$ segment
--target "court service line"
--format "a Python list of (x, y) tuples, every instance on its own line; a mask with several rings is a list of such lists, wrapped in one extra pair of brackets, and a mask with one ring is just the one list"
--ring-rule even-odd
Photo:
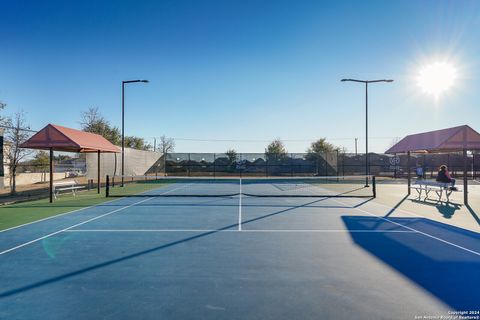
[(199, 232), (229, 232), (229, 233), (241, 231), (243, 233), (416, 233), (415, 231), (407, 230), (356, 230), (334, 229), (259, 229), (243, 230), (233, 229), (69, 229), (64, 232), (79, 233), (120, 233), (163, 233)]
[[(100, 206), (124, 199), (126, 198), (124, 197), (116, 199), (115, 199), (103, 202), (89, 206), (62, 213), (48, 217), (33, 221), (23, 224), (16, 226), (11, 227), (6, 229), (0, 230), (0, 233), (8, 231), (15, 229), (33, 224), (51, 219), (78, 212), (84, 210)], [(161, 194), (165, 194), (178, 189), (181, 187), (179, 187), (172, 190), (166, 192)], [(185, 185), (184, 188), (186, 187)]]
[[(52, 236), (79, 226), (98, 219), (109, 215), (126, 209), (147, 201), (153, 199), (153, 197), (151, 197), (134, 203), (130, 205), (122, 207), (93, 218), (87, 220), (82, 222), (52, 233), (46, 235), (36, 239), (27, 242), (9, 249), (0, 252), (0, 255), (13, 251), (44, 239)], [(183, 187), (178, 187), (173, 189), (172, 189), (160, 194), (167, 194)]]
[(238, 220), (238, 231), (242, 231), (242, 179), (240, 176), (239, 183), (239, 203)]
[(87, 220), (76, 224), (66, 228), (51, 233), (41, 237), (35, 239), (24, 243), (6, 250), (0, 252), (0, 255), (2, 255), (26, 246), (55, 235), (69, 230), (87, 223), (101, 218), (109, 215), (129, 208), (133, 206), (147, 201), (153, 199), (151, 198), (147, 198), (133, 204), (119, 208), (96, 217)]
[[(407, 229), (425, 236), (438, 241), (465, 251), (471, 253), (475, 255), (480, 256), (480, 252), (475, 251), (456, 244), (446, 240), (440, 238), (430, 234), (416, 229), (396, 222), (384, 217), (380, 216), (378, 216), (365, 210), (358, 208), (354, 208), (351, 208), (357, 210), (361, 212), (388, 222)], [(331, 199), (334, 201), (343, 205), (347, 205), (347, 204), (335, 199)]]
[(82, 208), (77, 209), (63, 213), (62, 213), (48, 217), (33, 221), (23, 224), (16, 226), (11, 227), (6, 229), (0, 230), (0, 233), (8, 231), (22, 227), (36, 223), (59, 217), (69, 214), (75, 213), (84, 210), (95, 207), (101, 206), (112, 202), (122, 200), (120, 199), (115, 199), (109, 201), (103, 202), (89, 206)]

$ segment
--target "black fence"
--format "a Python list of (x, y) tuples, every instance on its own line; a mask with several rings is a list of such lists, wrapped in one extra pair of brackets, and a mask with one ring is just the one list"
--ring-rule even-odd
[[(345, 154), (337, 152), (330, 153), (312, 154), (302, 153), (274, 154), (256, 153), (226, 154), (216, 153), (175, 153), (167, 154), (162, 163), (157, 164), (163, 168), (151, 168), (155, 172), (164, 172), (168, 175), (177, 176), (308, 176), (363, 175), (367, 172), (365, 165), (366, 159), (365, 154)], [(369, 173), (380, 177), (403, 178), (407, 177), (407, 168), (410, 167), (411, 173), (415, 174), (417, 168), (421, 168), (425, 178), (432, 178), (436, 176), (439, 166), (445, 164), (453, 175), (459, 177), (463, 175), (463, 155), (459, 153), (437, 154), (417, 154), (411, 156), (409, 167), (407, 163), (407, 155), (393, 155), (369, 153)], [(480, 154), (468, 155), (467, 164), (469, 177), (478, 178), (480, 171)]]

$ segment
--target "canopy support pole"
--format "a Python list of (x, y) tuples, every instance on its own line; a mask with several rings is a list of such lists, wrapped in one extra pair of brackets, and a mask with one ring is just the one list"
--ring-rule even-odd
[(97, 193), (100, 194), (101, 182), (100, 177), (101, 179), (100, 168), (100, 150), (98, 150), (97, 153), (98, 157), (97, 164)]
[(49, 202), (52, 203), (53, 201), (53, 179), (54, 161), (54, 157), (53, 148), (50, 148), (49, 151), (49, 172)]
[(467, 205), (468, 205), (468, 176), (467, 178), (468, 170), (468, 163), (467, 151), (465, 148), (463, 151), (463, 178), (464, 198), (464, 204)]
[(407, 194), (410, 195), (411, 193), (411, 175), (410, 160), (410, 156), (411, 154), (409, 150), (407, 153), (407, 188), (408, 186)]

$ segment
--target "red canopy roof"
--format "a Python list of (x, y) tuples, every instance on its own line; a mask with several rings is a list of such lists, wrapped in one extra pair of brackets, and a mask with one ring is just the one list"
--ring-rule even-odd
[(49, 124), (39, 131), (20, 146), (23, 148), (40, 149), (44, 149), (44, 150), (52, 148), (56, 151), (77, 152), (95, 152), (99, 151), (104, 152), (119, 152), (118, 148), (103, 137), (97, 134), (86, 132), (57, 125)]
[(416, 152), (439, 152), (469, 150), (480, 150), (480, 134), (467, 125), (455, 127), (445, 129), (409, 135), (404, 138), (396, 144), (385, 152), (391, 154), (397, 153)]

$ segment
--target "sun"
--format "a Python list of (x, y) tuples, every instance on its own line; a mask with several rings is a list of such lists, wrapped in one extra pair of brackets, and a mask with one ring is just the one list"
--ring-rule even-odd
[(421, 90), (426, 93), (432, 95), (436, 98), (445, 93), (453, 86), (458, 76), (456, 67), (452, 64), (447, 62), (435, 62), (430, 64), (425, 65), (419, 69), (417, 79), (417, 83)]

